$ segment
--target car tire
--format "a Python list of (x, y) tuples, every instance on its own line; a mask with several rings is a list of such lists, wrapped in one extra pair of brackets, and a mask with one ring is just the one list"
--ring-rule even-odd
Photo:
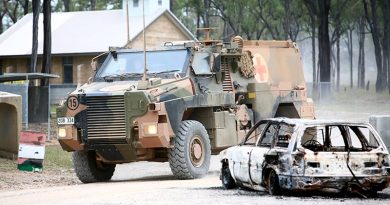
[(235, 181), (231, 175), (231, 173), (228, 164), (223, 164), (221, 170), (221, 180), (222, 184), (225, 189), (232, 189), (237, 187), (237, 183), (236, 185)]
[(280, 195), (281, 191), (279, 183), (279, 179), (278, 176), (274, 170), (271, 170), (268, 176), (268, 181), (267, 183), (268, 187), (268, 191), (270, 195)]
[(209, 168), (211, 155), (211, 147), (209, 137), (205, 128), (200, 122), (191, 120), (186, 120), (181, 123), (176, 133), (176, 136), (173, 141), (174, 147), (169, 150), (168, 158), (171, 170), (175, 177), (179, 179), (187, 179), (200, 178), (207, 174)]
[(91, 151), (86, 152), (82, 151), (74, 151), (73, 154), (72, 159), (74, 168), (77, 176), (81, 182), (86, 183), (100, 182), (109, 181), (113, 175), (116, 165), (114, 164), (107, 164), (97, 163), (96, 159), (96, 155), (95, 152)]

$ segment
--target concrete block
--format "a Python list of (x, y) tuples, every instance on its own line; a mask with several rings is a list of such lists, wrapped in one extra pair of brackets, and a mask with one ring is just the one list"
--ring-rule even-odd
[(16, 95), (11, 93), (4, 92), (0, 92), (0, 156), (10, 158), (16, 158), (18, 151), (18, 145), (19, 137), (22, 125), (22, 98), (20, 95)]
[(369, 121), (370, 124), (377, 130), (385, 144), (386, 144), (387, 149), (390, 150), (390, 115), (372, 115), (374, 116), (370, 116)]

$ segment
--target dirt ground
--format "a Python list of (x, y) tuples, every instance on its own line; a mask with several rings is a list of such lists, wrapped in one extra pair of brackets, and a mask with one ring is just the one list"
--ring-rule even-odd
[[(263, 192), (256, 192), (242, 189), (230, 190), (223, 190), (220, 183), (219, 176), (220, 163), (217, 156), (213, 156), (210, 171), (206, 178), (182, 181), (174, 179), (170, 171), (168, 163), (142, 162), (118, 165), (111, 182), (107, 183), (85, 184), (80, 183), (75, 175), (71, 166), (59, 167), (49, 163), (42, 173), (35, 173), (23, 172), (16, 170), (16, 162), (0, 158), (0, 204), (79, 204), (83, 203), (90, 204), (153, 204), (242, 204), (289, 204), (293, 203), (308, 204), (382, 204), (390, 204), (390, 189), (388, 188), (379, 193), (378, 198), (362, 200), (359, 195), (342, 196), (325, 194), (309, 194), (304, 196), (295, 194), (277, 197), (272, 197)], [(340, 98), (337, 103), (331, 102), (316, 104), (316, 114), (318, 119), (347, 119), (367, 121), (370, 115), (390, 115), (390, 100), (386, 99), (372, 101), (363, 97), (352, 102), (346, 98), (345, 102)], [(47, 145), (59, 148), (58, 144), (54, 138)], [(45, 129), (46, 125), (31, 125), (33, 129)], [(58, 155), (69, 155), (69, 153), (60, 151)], [(57, 130), (52, 127), (52, 135)]]

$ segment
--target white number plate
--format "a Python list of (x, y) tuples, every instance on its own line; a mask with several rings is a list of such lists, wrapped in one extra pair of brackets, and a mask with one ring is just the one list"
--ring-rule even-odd
[(74, 124), (74, 117), (62, 117), (57, 119), (57, 124), (61, 125), (68, 124)]

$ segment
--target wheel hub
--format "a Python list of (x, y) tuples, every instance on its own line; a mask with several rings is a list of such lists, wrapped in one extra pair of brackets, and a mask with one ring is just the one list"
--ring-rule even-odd
[(204, 158), (204, 146), (203, 142), (199, 136), (197, 135), (196, 135), (191, 139), (190, 144), (190, 156), (191, 162), (195, 167), (199, 167), (203, 164)]

